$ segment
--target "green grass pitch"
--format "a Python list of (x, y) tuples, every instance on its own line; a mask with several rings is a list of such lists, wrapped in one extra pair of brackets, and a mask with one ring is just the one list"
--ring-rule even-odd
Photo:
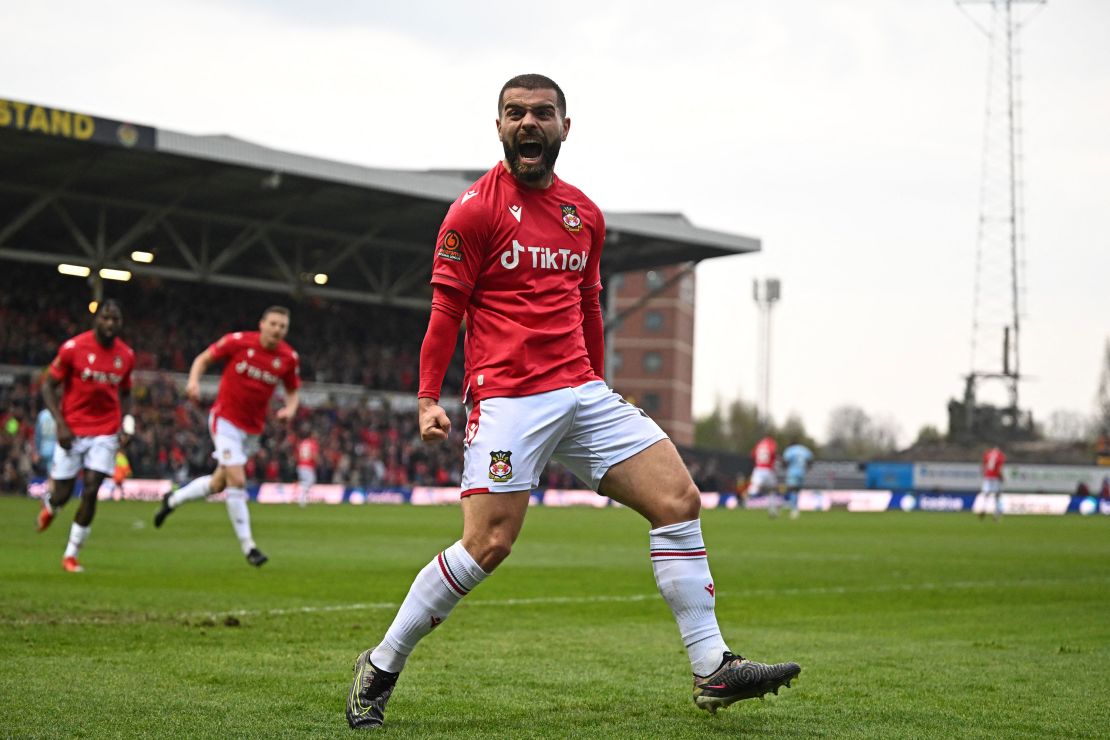
[[(655, 590), (647, 555), (647, 525), (629, 510), (532, 509), (512, 557), (419, 646), (389, 703), (384, 736), (396, 738), (982, 737), (1106, 737), (1110, 727), (1110, 521), (1097, 517), (1010, 517), (998, 524), (955, 513), (807, 514), (797, 521), (771, 519), (755, 511), (707, 511), (702, 518), (718, 595), (717, 614), (731, 648), (759, 661), (797, 660), (804, 668), (794, 687), (761, 701), (743, 701), (711, 717), (693, 707), (686, 657), (669, 611)], [(252, 506), (256, 537), (272, 561), (259, 570), (246, 565), (221, 504), (194, 504), (175, 513), (160, 531), (149, 525), (156, 504), (103, 502), (82, 559), (87, 573), (65, 574), (59, 564), (75, 506), (66, 507), (45, 534), (34, 532), (36, 501), (0, 496), (0, 737), (349, 737), (342, 711), (355, 656), (382, 635), (416, 572), (459, 535), (458, 507)]]

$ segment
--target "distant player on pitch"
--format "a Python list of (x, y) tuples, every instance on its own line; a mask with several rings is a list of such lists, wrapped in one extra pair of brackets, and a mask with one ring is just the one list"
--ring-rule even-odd
[[(118, 336), (123, 322), (121, 309), (116, 301), (109, 299), (99, 305), (94, 316), (93, 329), (65, 341), (51, 365), (42, 387), (43, 402), (55, 420), (57, 440), (50, 475), (54, 485), (38, 516), (37, 528), (41, 533), (50, 525), (57, 512), (73, 495), (78, 472), (84, 468), (81, 502), (76, 513), (61, 566), (68, 572), (83, 572), (77, 557), (91, 530), (101, 484), (114, 471), (116, 451), (129, 441), (135, 430), (134, 419), (129, 412), (121, 418), (122, 403), (130, 404), (131, 375), (134, 364), (134, 352)], [(59, 386), (65, 386), (59, 402)]]
[(1006, 460), (1005, 455), (998, 446), (991, 448), (984, 452), (982, 460), (982, 480), (980, 508), (978, 514), (981, 520), (990, 511), (996, 521), (1001, 519), (1003, 513), (1001, 497), (1003, 477), (1003, 466)]
[(245, 466), (263, 430), (270, 401), (278, 383), (283, 384), (286, 393), (284, 406), (276, 412), (277, 418), (286, 421), (294, 419), (299, 403), (299, 357), (291, 346), (284, 341), (290, 322), (289, 309), (273, 305), (263, 312), (258, 331), (232, 333), (225, 335), (195, 358), (190, 370), (186, 391), (190, 401), (200, 402), (200, 378), (213, 362), (225, 362), (216, 401), (209, 414), (209, 429), (215, 448), (213, 456), (218, 462), (214, 474), (203, 476), (164, 496), (161, 507), (154, 516), (154, 527), (160, 528), (168, 516), (181, 504), (226, 490), (226, 503), (229, 516), (244, 555), (251, 565), (260, 566), (269, 559), (257, 547), (253, 538), (247, 501)]
[(804, 483), (805, 475), (814, 462), (814, 453), (806, 446), (798, 442), (794, 442), (783, 451), (782, 458), (785, 469), (786, 496), (791, 518), (796, 519), (799, 515), (799, 493)]
[(300, 438), (296, 444), (296, 465), (299, 494), (299, 505), (304, 508), (309, 500), (309, 496), (312, 486), (316, 484), (317, 472), (317, 465), (319, 457), (319, 445), (311, 428), (305, 428)]
[[(787, 685), (801, 670), (795, 662), (765, 666), (730, 652), (715, 618), (715, 590), (700, 526), (700, 496), (673, 443), (648, 416), (613, 392), (604, 382), (604, 330), (600, 303), (600, 260), (606, 225), (601, 211), (584, 193), (557, 177), (552, 168), (570, 127), (563, 91), (542, 75), (522, 75), (507, 82), (500, 90), (496, 126), (505, 157), (454, 201), (441, 227), (433, 254), (431, 315), (420, 354), (419, 429), (425, 443), (447, 440), (451, 422), (438, 400), (463, 318), (466, 322), (465, 363), (470, 412), (464, 439), (461, 539), (434, 556), (417, 575), (394, 620), (378, 645), (359, 654), (345, 710), (351, 728), (372, 729), (383, 725), (385, 706), (412, 651), (423, 637), (449, 617), (454, 607), (508, 557), (525, 519), (531, 492), (550, 458), (555, 457), (600, 493), (640, 513), (649, 523), (649, 553), (658, 589), (674, 615), (693, 671), (693, 698), (697, 706), (712, 712), (741, 699), (753, 698)], [(512, 685), (518, 679), (507, 674), (498, 678)], [(466, 676), (461, 680), (485, 680), (489, 677)]]
[(757, 443), (752, 452), (753, 468), (748, 490), (748, 499), (760, 494), (767, 494), (769, 498), (768, 513), (770, 517), (774, 518), (778, 517), (781, 501), (775, 469), (777, 458), (777, 444), (773, 437), (767, 435)]

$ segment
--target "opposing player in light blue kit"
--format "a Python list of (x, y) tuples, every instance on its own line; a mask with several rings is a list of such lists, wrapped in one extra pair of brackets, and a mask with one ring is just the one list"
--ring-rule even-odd
[(806, 473), (813, 463), (815, 455), (808, 447), (796, 441), (785, 449), (781, 456), (786, 469), (786, 502), (790, 509), (790, 517), (795, 520), (799, 515), (799, 492), (804, 483)]

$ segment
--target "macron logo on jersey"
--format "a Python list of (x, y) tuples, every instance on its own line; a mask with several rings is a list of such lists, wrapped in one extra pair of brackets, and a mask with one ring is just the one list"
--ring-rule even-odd
[(564, 248), (556, 250), (547, 247), (531, 246), (524, 246), (514, 239), (512, 243), (512, 248), (503, 252), (500, 257), (500, 262), (503, 267), (509, 270), (515, 269), (520, 263), (520, 255), (527, 250), (531, 255), (531, 267), (538, 269), (583, 271), (586, 263), (586, 254), (575, 252)]
[(522, 214), (522, 207), (519, 205), (510, 205), (508, 209), (513, 217), (520, 223)]
[(464, 204), (470, 199), (474, 197), (479, 194), (479, 191), (475, 189), (472, 189), (463, 194), (461, 198), (461, 203)]

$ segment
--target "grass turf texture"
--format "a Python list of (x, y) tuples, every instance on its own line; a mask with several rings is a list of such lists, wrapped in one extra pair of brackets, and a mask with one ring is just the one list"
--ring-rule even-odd
[[(703, 738), (708, 737), (1094, 737), (1110, 729), (1110, 521), (1096, 517), (1009, 517), (999, 524), (953, 513), (809, 514), (793, 522), (747, 511), (707, 511), (702, 517), (718, 594), (717, 614), (731, 647), (758, 661), (798, 661), (804, 669), (796, 686), (764, 701), (740, 702), (712, 717), (693, 707), (687, 661), (668, 609), (657, 595), (647, 556), (647, 526), (629, 510), (533, 509), (511, 558), (418, 647), (389, 704), (384, 735), (396, 738), (465, 737)], [(59, 565), (74, 508), (68, 505), (45, 534), (34, 533), (35, 501), (0, 496), (0, 737), (207, 737), (350, 736), (342, 712), (354, 658), (383, 634), (417, 570), (458, 536), (460, 517), (456, 507), (252, 506), (256, 535), (272, 562), (255, 570), (240, 555), (222, 504), (195, 504), (176, 512), (159, 531), (149, 525), (156, 504), (103, 502), (82, 559), (86, 574), (64, 574)]]

